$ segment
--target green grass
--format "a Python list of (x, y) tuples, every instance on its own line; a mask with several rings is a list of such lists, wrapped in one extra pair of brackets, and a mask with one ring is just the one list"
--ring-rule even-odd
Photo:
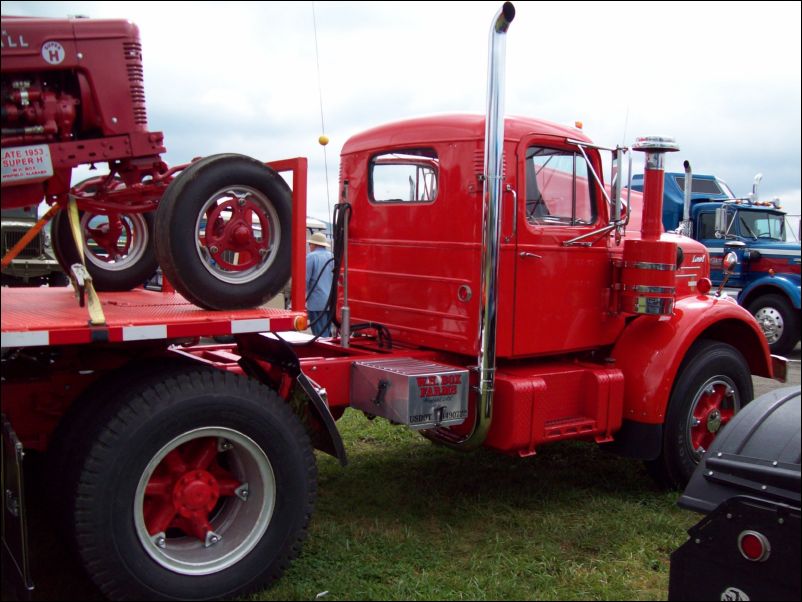
[(667, 598), (669, 554), (687, 539), (686, 530), (701, 517), (676, 507), (677, 494), (660, 491), (649, 478), (640, 463), (606, 454), (593, 444), (569, 442), (546, 446), (533, 458), (521, 459), (482, 450), (465, 454), (434, 445), (414, 432), (379, 419), (371, 422), (350, 409), (339, 423), (351, 464), (344, 469), (331, 457), (318, 454), (319, 486), (317, 505), (303, 551), (278, 583), (252, 600), (311, 600), (324, 591), (323, 600), (658, 600)]

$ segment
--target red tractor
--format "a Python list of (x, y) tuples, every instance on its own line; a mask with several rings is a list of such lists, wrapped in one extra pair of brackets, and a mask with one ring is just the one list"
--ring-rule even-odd
[[(162, 132), (148, 131), (144, 89), (142, 54), (137, 27), (126, 20), (55, 19), (2, 17), (2, 209), (36, 206), (43, 200), (57, 208), (51, 229), (56, 255), (65, 272), (77, 276), (73, 266), (84, 261), (97, 291), (125, 291), (144, 283), (159, 265), (177, 290), (193, 302), (210, 310), (258, 306), (281, 290), (289, 276), (291, 192), (284, 180), (272, 169), (251, 158), (235, 154), (219, 155), (169, 169), (160, 156), (165, 150)], [(73, 167), (101, 163), (108, 164), (109, 174), (73, 185)], [(68, 207), (74, 199), (76, 226), (71, 230)]]

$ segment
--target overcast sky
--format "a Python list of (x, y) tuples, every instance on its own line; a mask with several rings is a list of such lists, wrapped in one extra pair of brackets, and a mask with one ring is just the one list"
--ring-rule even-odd
[[(3, 0), (2, 14), (60, 17), (128, 18), (139, 26), (143, 45), (149, 128), (164, 131), (169, 165), (220, 152), (238, 152), (266, 160), (303, 156), (310, 158), (309, 214), (327, 220), (327, 190), (323, 148), (317, 143), (322, 130), (320, 88), (327, 136), (328, 192), (331, 204), (336, 202), (340, 149), (349, 136), (384, 122), (428, 114), (485, 111), (487, 41), (490, 22), (502, 2), (18, 2)], [(714, 173), (729, 183), (737, 195), (749, 193), (755, 173), (762, 172), (761, 198), (780, 197), (788, 213), (800, 213), (800, 54), (800, 2), (515, 2), (517, 14), (507, 37), (506, 112), (570, 124), (582, 120), (586, 134), (603, 145), (630, 144), (637, 135), (675, 136), (682, 151), (668, 156), (668, 170), (681, 170), (682, 160), (689, 159), (696, 173)], [(319, 55), (320, 89), (315, 48), (315, 22)]]

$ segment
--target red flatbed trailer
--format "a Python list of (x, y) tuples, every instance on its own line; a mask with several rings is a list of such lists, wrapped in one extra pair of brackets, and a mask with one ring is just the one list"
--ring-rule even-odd
[[(23, 460), (28, 451), (46, 452), (44, 482), (58, 527), (64, 536), (88, 537), (94, 541), (78, 550), (110, 559), (108, 546), (122, 544), (113, 532), (129, 527), (134, 516), (136, 540), (124, 556), (143, 553), (173, 579), (168, 587), (144, 586), (148, 595), (202, 597), (203, 583), (194, 574), (226, 574), (232, 582), (219, 585), (226, 593), (241, 588), (242, 569), (272, 580), (297, 553), (314, 503), (315, 471), (308, 421), (336, 433), (333, 418), (318, 395), (307, 413), (286, 403), (292, 389), (279, 371), (250, 373), (238, 345), (257, 346), (269, 333), (305, 329), (306, 312), (267, 308), (211, 312), (195, 306), (177, 293), (141, 289), (99, 295), (106, 323), (93, 327), (71, 288), (39, 288), (2, 288), (2, 376), (3, 490), (7, 492), (3, 528), (4, 551), (13, 561), (27, 590), (35, 587), (28, 562)], [(100, 586), (110, 598), (124, 597), (115, 578)], [(201, 345), (202, 338), (236, 336), (234, 345)], [(241, 557), (253, 558), (229, 572), (220, 568)], [(328, 448), (345, 459), (339, 436)], [(106, 466), (107, 472), (89, 467), (98, 461)], [(269, 366), (270, 358), (260, 354), (258, 362)], [(303, 277), (293, 279), (302, 287)], [(264, 566), (246, 566), (258, 561)]]
[(104, 326), (92, 326), (88, 323), (86, 309), (79, 306), (71, 288), (4, 288), (2, 290), (2, 348), (138, 341), (169, 341), (179, 339), (233, 335), (252, 332), (284, 331), (295, 330), (295, 322), (304, 312), (266, 308), (224, 311), (212, 311), (201, 309), (183, 298), (180, 294), (152, 291), (141, 288), (126, 292), (102, 293), (101, 302), (107, 321)]

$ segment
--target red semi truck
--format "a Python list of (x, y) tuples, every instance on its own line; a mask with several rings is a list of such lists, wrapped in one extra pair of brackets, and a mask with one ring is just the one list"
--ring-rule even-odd
[[(107, 323), (91, 325), (67, 289), (2, 290), (3, 480), (6, 493), (4, 537), (30, 587), (32, 583), (25, 550), (25, 506), (21, 478), (25, 449), (47, 452), (49, 497), (57, 523), (100, 590), (110, 598), (225, 598), (265, 587), (279, 577), (303, 545), (316, 494), (315, 448), (347, 461), (335, 420), (349, 407), (402, 424), (460, 452), (485, 447), (520, 456), (532, 455), (543, 444), (564, 439), (589, 440), (645, 461), (656, 478), (671, 486), (683, 486), (718, 432), (753, 395), (751, 375), (784, 378), (784, 360), (772, 357), (755, 318), (733, 301), (710, 293), (708, 253), (697, 241), (661, 232), (662, 154), (676, 147), (667, 138), (642, 138), (635, 144), (647, 157), (642, 212), (629, 221), (621, 199), (623, 149), (612, 149), (614, 182), (603, 182), (602, 149), (577, 130), (539, 120), (503, 117), (502, 85), (504, 38), (515, 12), (507, 2), (492, 21), (487, 116), (455, 115), (408, 120), (375, 128), (348, 139), (341, 154), (340, 196), (334, 227), (335, 283), (329, 307), (339, 335), (327, 340), (286, 334), (303, 328), (305, 160), (273, 163), (274, 170), (293, 169), (292, 310), (204, 311), (177, 294), (138, 290), (101, 294)], [(203, 345), (202, 338), (233, 333), (233, 345)]]

